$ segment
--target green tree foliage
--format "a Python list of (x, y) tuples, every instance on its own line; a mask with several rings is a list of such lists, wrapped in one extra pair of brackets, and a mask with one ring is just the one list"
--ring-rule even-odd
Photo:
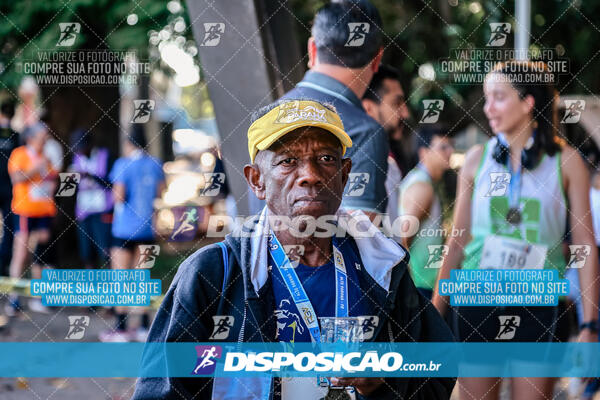
[[(9, 0), (0, 0), (0, 45), (1, 79), (4, 84), (3, 89), (16, 87), (21, 78), (18, 69), (18, 63), (23, 60), (35, 59), (36, 53), (40, 50), (54, 50), (59, 36), (59, 22), (76, 22), (81, 24), (81, 31), (71, 49), (91, 49), (136, 50), (141, 59), (147, 59), (149, 55), (148, 32), (152, 30), (159, 31), (177, 17), (167, 9), (167, 2), (162, 0), (25, 0), (18, 1)], [(137, 15), (137, 22), (133, 25), (127, 24), (127, 17), (132, 14)]]

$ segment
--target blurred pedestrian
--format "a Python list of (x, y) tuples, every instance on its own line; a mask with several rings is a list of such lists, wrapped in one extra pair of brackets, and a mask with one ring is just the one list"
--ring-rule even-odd
[(416, 287), (426, 298), (431, 299), (437, 276), (444, 254), (443, 245), (445, 238), (443, 231), (442, 205), (436, 186), (439, 182), (448, 168), (453, 149), (451, 141), (447, 136), (445, 130), (438, 127), (427, 127), (416, 133), (418, 148), (419, 163), (402, 181), (400, 189), (399, 215), (406, 216), (413, 216), (419, 220), (419, 229), (415, 235), (403, 237), (403, 245), (410, 250), (411, 257), (408, 267)]
[(362, 99), (362, 104), (367, 114), (378, 122), (384, 129), (387, 134), (390, 145), (390, 151), (387, 158), (388, 169), (385, 184), (388, 202), (386, 212), (392, 222), (398, 217), (398, 207), (400, 184), (403, 176), (401, 166), (404, 162), (400, 159), (401, 155), (392, 153), (392, 143), (402, 140), (405, 127), (404, 123), (410, 116), (403, 89), (401, 85), (399, 72), (395, 68), (382, 64), (374, 75)]
[(74, 153), (73, 161), (69, 171), (81, 174), (78, 187), (75, 208), (75, 214), (78, 224), (78, 243), (79, 255), (86, 268), (92, 268), (99, 263), (100, 267), (105, 267), (109, 263), (113, 201), (112, 186), (108, 179), (108, 174), (112, 165), (112, 161), (108, 149), (100, 147), (93, 146), (91, 142), (90, 133), (83, 130), (77, 130), (72, 136), (71, 140)]
[(3, 230), (0, 248), (0, 275), (5, 276), (9, 276), (9, 265), (11, 260), (13, 241), (13, 234), (14, 230), (13, 223), (14, 218), (11, 210), (12, 190), (12, 185), (8, 169), (8, 160), (12, 151), (19, 146), (19, 135), (10, 127), (10, 122), (14, 114), (14, 104), (11, 102), (4, 102), (0, 107), (0, 211), (2, 215), (2, 222)]
[[(155, 243), (155, 234), (152, 223), (154, 199), (160, 196), (165, 187), (164, 178), (161, 162), (145, 152), (146, 142), (143, 126), (135, 123), (124, 144), (124, 157), (117, 159), (110, 173), (109, 178), (113, 186), (114, 206), (114, 213), (112, 229), (113, 243), (111, 250), (111, 264), (113, 269), (135, 268), (140, 252), (139, 245), (151, 245)], [(117, 321), (114, 329), (101, 332), (99, 340), (107, 342), (121, 342), (131, 340), (145, 341), (150, 323), (147, 312), (143, 313), (141, 326), (134, 332), (128, 332), (127, 327), (128, 316), (126, 307), (115, 307)]]
[[(30, 248), (28, 244), (31, 239), (34, 243), (32, 255), (31, 274), (32, 278), (41, 279), (41, 268), (48, 265), (48, 243), (50, 236), (50, 226), (52, 217), (56, 214), (56, 207), (53, 198), (56, 182), (57, 172), (53, 169), (51, 161), (43, 154), (43, 149), (48, 136), (48, 131), (45, 125), (41, 123), (37, 123), (28, 127), (23, 131), (22, 136), (26, 144), (17, 148), (12, 152), (8, 162), (8, 170), (13, 186), (13, 197), (11, 205), (12, 211), (15, 215), (15, 233), (12, 258), (10, 268), (10, 277), (15, 278), (23, 278), (23, 270)], [(21, 309), (16, 294), (11, 294), (6, 309), (7, 315), (13, 315)], [(47, 312), (46, 308), (41, 303), (39, 298), (29, 300), (29, 306), (32, 311)]]
[[(12, 128), (18, 132), (23, 132), (26, 128), (42, 121), (45, 110), (39, 105), (40, 101), (40, 90), (38, 85), (34, 78), (30, 76), (25, 76), (21, 82), (18, 89), (18, 95), (21, 102), (16, 109), (14, 117), (11, 122)], [(64, 155), (61, 143), (53, 137), (52, 132), (48, 132), (49, 134), (44, 147), (44, 153), (51, 162), (55, 171), (62, 171), (64, 158)], [(23, 137), (21, 141), (24, 145), (25, 141)]]

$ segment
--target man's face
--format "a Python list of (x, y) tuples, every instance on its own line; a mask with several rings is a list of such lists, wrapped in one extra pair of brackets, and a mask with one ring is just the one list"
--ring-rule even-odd
[(351, 160), (342, 158), (342, 147), (338, 139), (332, 134), (322, 129), (306, 127), (287, 134), (267, 150), (259, 151), (253, 166), (246, 166), (245, 171), (247, 180), (258, 198), (265, 200), (270, 211), (277, 215), (293, 217), (303, 215), (307, 215), (317, 218), (323, 215), (332, 215), (338, 210), (351, 166)]
[(48, 135), (47, 130), (44, 129), (40, 130), (27, 140), (27, 144), (36, 150), (40, 152), (41, 152), (44, 147), (45, 144), (48, 139)]
[(375, 106), (376, 111), (375, 115), (370, 115), (382, 125), (392, 140), (401, 140), (404, 126), (403, 121), (409, 118), (409, 112), (406, 105), (404, 93), (400, 84), (397, 80), (391, 79), (384, 79), (381, 94), (381, 102)]

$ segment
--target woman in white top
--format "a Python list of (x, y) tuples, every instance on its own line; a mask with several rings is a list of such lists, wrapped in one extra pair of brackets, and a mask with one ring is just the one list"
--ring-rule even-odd
[[(568, 262), (560, 251), (565, 238), (567, 217), (570, 221), (572, 244), (591, 246), (584, 267), (579, 270), (584, 295), (584, 321), (578, 340), (588, 342), (597, 341), (598, 309), (598, 255), (594, 240), (590, 214), (588, 170), (578, 152), (557, 139), (556, 95), (552, 84), (543, 82), (553, 82), (543, 63), (511, 61), (498, 65), (486, 78), (484, 85), (485, 104), (484, 111), (495, 136), (484, 146), (476, 146), (468, 152), (459, 176), (453, 232), (460, 232), (448, 240), (448, 251), (437, 279), (448, 279), (452, 268), (470, 269), (499, 268), (503, 269), (540, 268), (556, 270), (562, 279)], [(513, 340), (517, 342), (567, 341), (564, 302), (559, 302), (559, 306), (529, 307), (503, 307), (481, 306), (456, 308), (454, 326), (458, 340), (486, 342)], [(513, 378), (511, 399), (552, 399), (554, 379), (539, 378)], [(500, 378), (459, 378), (460, 399), (499, 399)], [(535, 248), (536, 258), (515, 256), (510, 261), (497, 251), (508, 245)], [(440, 296), (436, 288), (433, 304), (443, 315), (449, 304), (448, 298)]]

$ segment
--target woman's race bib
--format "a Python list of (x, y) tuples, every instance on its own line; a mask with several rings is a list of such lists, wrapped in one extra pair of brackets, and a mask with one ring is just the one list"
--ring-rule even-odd
[(480, 269), (540, 269), (544, 268), (547, 251), (547, 246), (539, 244), (532, 244), (527, 241), (495, 235), (491, 235), (485, 238), (480, 264)]

